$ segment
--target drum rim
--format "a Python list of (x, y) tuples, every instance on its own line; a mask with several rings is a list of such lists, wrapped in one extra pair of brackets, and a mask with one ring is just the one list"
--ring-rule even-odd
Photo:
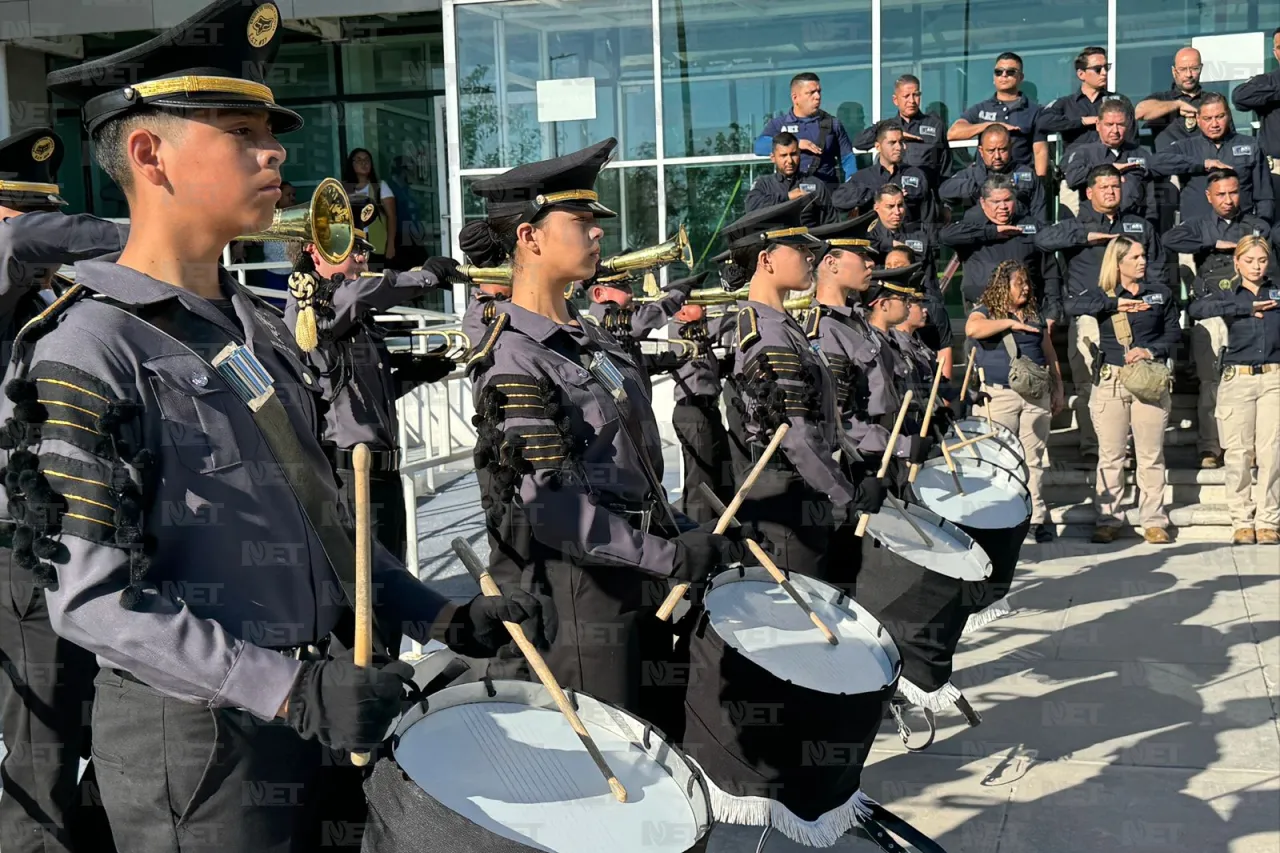
[[(977, 583), (989, 579), (994, 569), (993, 563), (984, 549), (967, 533), (954, 523), (943, 518), (933, 511), (915, 504), (903, 504), (905, 511), (940, 528), (963, 543), (967, 543), (967, 553), (972, 554), (976, 551), (980, 558), (979, 563), (983, 570), (983, 578), (977, 582), (958, 578), (951, 579), (965, 582)], [(882, 514), (882, 511), (871, 515), (867, 529), (867, 533), (873, 536), (880, 545), (888, 549), (904, 560), (922, 569), (950, 578), (953, 577), (937, 571), (932, 566), (922, 566), (893, 550), (875, 530), (875, 518)]]
[[(661, 730), (630, 712), (585, 693), (566, 688), (565, 692), (585, 724), (594, 723), (613, 730), (632, 741), (632, 745), (646, 754), (666, 772), (685, 794), (698, 829), (697, 840), (705, 838), (712, 825), (710, 797), (702, 771), (680, 747), (669, 741)], [(464, 705), (497, 703), (520, 704), (561, 714), (554, 700), (542, 684), (512, 679), (485, 679), (479, 681), (452, 685), (437, 691), (405, 713), (397, 725), (391, 740), (391, 759), (395, 758), (401, 739), (413, 726), (431, 716)], [(687, 784), (673, 773), (671, 765), (677, 761), (695, 784)], [(423, 794), (450, 808), (415, 781), (410, 779)], [(619, 731), (625, 721), (629, 731)], [(608, 723), (601, 723), (601, 714), (607, 719)], [(538, 696), (542, 701), (531, 701)]]
[[(985, 458), (972, 455), (967, 452), (968, 448), (957, 451), (953, 454), (953, 459), (979, 459), (990, 462), (1005, 470), (1009, 470), (1025, 483), (1029, 483), (1029, 467), (1025, 457), (1025, 450), (1016, 449), (1010, 445), (1003, 435), (997, 434), (994, 438), (986, 439), (986, 443), (992, 443), (1005, 450), (1015, 459), (1017, 464), (1015, 470)], [(995, 428), (1011, 432), (1008, 428), (994, 423)], [(1018, 449), (1022, 447), (1020, 439), (1016, 441)], [(985, 425), (986, 421), (977, 421)]]
[[(868, 695), (885, 690), (897, 683), (902, 671), (902, 661), (899, 649), (885, 626), (872, 614), (852, 597), (833, 585), (800, 573), (790, 572), (788, 578), (794, 587), (805, 589), (817, 598), (835, 606), (846, 608), (854, 611), (856, 624), (890, 660), (892, 676), (879, 690), (846, 695)], [(764, 567), (743, 565), (727, 569), (711, 577), (703, 602), (703, 617), (714, 632), (710, 609), (705, 606), (706, 600), (717, 589), (733, 583), (748, 582), (776, 585), (776, 582)], [(733, 646), (719, 631), (714, 631), (726, 645)], [(876, 625), (876, 631), (872, 632), (869, 625)], [(738, 653), (749, 659), (747, 655), (739, 649)], [(776, 679), (781, 677), (771, 673)]]
[[(1012, 484), (1017, 487), (1025, 505), (1027, 518), (1032, 512), (1032, 502), (1029, 489), (1029, 484), (1017, 478), (1014, 474), (1003, 467), (984, 459), (970, 457), (964, 458), (953, 456), (952, 461), (960, 468), (972, 467), (981, 468), (986, 467), (991, 469), (993, 473), (992, 480), (1006, 479)], [(934, 470), (947, 468), (947, 460), (940, 457), (926, 461), (921, 468)], [(919, 487), (913, 483), (916, 496), (923, 500)], [(973, 527), (977, 527), (964, 521), (958, 523)], [(981, 529), (1001, 529), (999, 528), (977, 528)], [(949, 474), (943, 475), (949, 479)]]

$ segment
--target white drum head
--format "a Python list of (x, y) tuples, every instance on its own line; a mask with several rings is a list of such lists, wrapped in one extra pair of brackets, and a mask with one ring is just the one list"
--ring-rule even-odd
[(861, 694), (882, 691), (898, 677), (899, 657), (895, 644), (880, 623), (852, 599), (845, 597), (834, 587), (803, 575), (792, 574), (790, 580), (799, 594), (840, 641), (832, 647), (797, 604), (763, 568), (757, 567), (726, 571), (715, 577), (704, 603), (711, 625), (724, 642), (770, 673), (804, 688), (831, 694)]
[(886, 502), (881, 511), (871, 516), (866, 530), (892, 552), (915, 565), (948, 577), (964, 581), (983, 581), (992, 573), (992, 565), (985, 552), (971, 538), (952, 523), (932, 512), (916, 505), (906, 505), (905, 510), (916, 524), (931, 540), (932, 545), (926, 545), (896, 506)]
[(1020, 458), (1025, 458), (1025, 453), (1017, 433), (1000, 423), (993, 421), (989, 423), (985, 418), (977, 417), (967, 417), (956, 421), (952, 428), (952, 432), (958, 427), (964, 434), (966, 438), (972, 438), (994, 432), (999, 440), (1009, 446)]
[(570, 725), (540, 685), (495, 680), (496, 696), (489, 696), (485, 682), (450, 687), (430, 696), (426, 715), (402, 725), (394, 758), (406, 775), (433, 799), (488, 831), (539, 850), (560, 853), (652, 853), (681, 853), (693, 845), (706, 823), (707, 806), (700, 785), (692, 785), (697, 801), (686, 793), (691, 773), (681, 758), (652, 734), (648, 751), (643, 745), (644, 725), (625, 712), (578, 693), (579, 715), (628, 795), (628, 803), (618, 802)]
[(1006, 470), (985, 461), (952, 456), (964, 494), (957, 493), (955, 483), (944, 459), (930, 460), (921, 468), (913, 485), (917, 495), (924, 506), (951, 522), (979, 529), (1004, 529), (1016, 527), (1030, 516), (1031, 500), (1027, 487)]
[[(1028, 482), (1028, 473), (1023, 449), (1020, 441), (1006, 428), (994, 422), (989, 430), (984, 419), (968, 418), (956, 422), (966, 438), (974, 438), (992, 431), (996, 433), (996, 438), (980, 441), (953, 452), (954, 458), (979, 459), (989, 462), (1011, 472), (1024, 482)], [(954, 430), (947, 432), (947, 440), (950, 445), (962, 440)]]

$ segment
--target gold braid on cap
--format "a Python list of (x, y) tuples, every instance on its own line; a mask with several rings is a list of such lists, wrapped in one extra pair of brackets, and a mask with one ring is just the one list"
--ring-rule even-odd
[(289, 290), (297, 302), (298, 312), (294, 332), (295, 339), (301, 351), (309, 353), (315, 350), (318, 345), (318, 332), (314, 304), (317, 287), (316, 278), (311, 273), (295, 272), (290, 275), (288, 283)]

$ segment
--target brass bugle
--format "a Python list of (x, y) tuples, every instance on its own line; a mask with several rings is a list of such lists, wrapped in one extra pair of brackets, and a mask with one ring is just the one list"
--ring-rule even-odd
[[(812, 294), (783, 301), (783, 307), (785, 311), (801, 311), (810, 309), (813, 305), (813, 299)], [(707, 316), (719, 316), (733, 309), (733, 307), (726, 302), (713, 304), (713, 307), (722, 306), (727, 310), (716, 312), (709, 312)], [(733, 291), (734, 294), (742, 293), (742, 299), (746, 299), (745, 288), (739, 291)]]
[(262, 231), (234, 238), (239, 241), (252, 242), (292, 241), (314, 244), (322, 258), (330, 264), (342, 264), (350, 255), (354, 244), (355, 232), (354, 219), (348, 195), (340, 182), (332, 178), (326, 178), (318, 185), (309, 202), (274, 211), (271, 225)]
[(657, 245), (621, 254), (601, 262), (601, 267), (614, 272), (621, 272), (658, 267), (679, 261), (692, 269), (694, 261), (692, 249), (689, 243), (684, 225), (680, 224), (676, 237)]
[(509, 263), (494, 267), (482, 267), (466, 264), (458, 266), (458, 275), (475, 284), (497, 284), (510, 285), (512, 281), (512, 269)]
[[(720, 288), (693, 289), (683, 304), (687, 305), (704, 305), (702, 306), (728, 304), (748, 298), (749, 287), (743, 287), (733, 291), (726, 291)], [(654, 302), (662, 298), (667, 294), (663, 294), (655, 297), (636, 297), (632, 301), (638, 303)]]
[(471, 343), (469, 337), (460, 330), (452, 329), (415, 329), (410, 331), (411, 337), (425, 339), (429, 352), (446, 356), (456, 361), (463, 356), (471, 349)]

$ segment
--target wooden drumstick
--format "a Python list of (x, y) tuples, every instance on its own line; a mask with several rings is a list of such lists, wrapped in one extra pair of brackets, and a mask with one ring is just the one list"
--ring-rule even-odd
[(945, 436), (941, 432), (935, 428), (935, 432), (939, 437), (939, 444), (942, 454), (952, 478), (957, 494), (962, 495), (966, 494), (964, 490), (963, 485), (958, 473), (954, 460), (946, 443)]
[(952, 453), (960, 449), (968, 447), (981, 441), (998, 437), (995, 432), (990, 432), (955, 443), (948, 446), (947, 450)]
[[(789, 424), (784, 423), (780, 426), (728, 506), (721, 515), (713, 532), (717, 534), (723, 534), (768, 462), (789, 430)], [(657, 618), (661, 621), (669, 620), (676, 606), (689, 589), (689, 583), (679, 583), (670, 592), (657, 612)]]
[[(902, 428), (913, 394), (912, 390), (907, 390), (893, 428), (886, 444), (881, 466), (877, 474), (877, 479), (882, 480), (887, 476), (888, 469), (893, 457), (893, 450)], [(855, 530), (855, 534), (860, 537), (864, 536), (869, 522), (870, 514), (863, 513)]]
[[(751, 552), (772, 577), (809, 618), (822, 634), (829, 644), (838, 646), (838, 638), (803, 599), (787, 577), (776, 565), (756, 541), (748, 538), (743, 539)], [(738, 527), (739, 523), (710, 488), (706, 482), (698, 484), (703, 498), (712, 509), (720, 513), (722, 518), (726, 516), (730, 517), (731, 526)]]
[[(931, 392), (922, 423), (920, 434), (922, 438), (927, 436), (937, 398), (942, 377), (943, 364), (939, 355)], [(914, 483), (918, 475), (921, 465), (917, 463), (912, 463), (908, 477), (908, 483)]]
[[(355, 538), (356, 580), (354, 662), (356, 667), (367, 668), (372, 665), (372, 604), (371, 599), (372, 523), (370, 515), (370, 485), (371, 455), (369, 447), (362, 443), (355, 447), (352, 454), (355, 498)], [(353, 766), (366, 766), (370, 758), (369, 751), (354, 751), (350, 756)]]
[(963, 382), (959, 399), (963, 402), (966, 398), (968, 386), (970, 383), (972, 372), (976, 361), (974, 348), (969, 351), (969, 360), (965, 372)]
[[(621, 803), (627, 802), (627, 792), (608, 765), (604, 757), (539, 651), (525, 635), (520, 625), (504, 620), (504, 626), (537, 676), (573, 729), (606, 781), (615, 798)], [(452, 549), (479, 584), (483, 594), (488, 597), (501, 597), (501, 590), (465, 540), (456, 537), (451, 544)]]
[[(987, 422), (989, 431), (993, 429), (991, 413), (990, 412), (990, 400), (988, 400), (986, 405), (984, 405), (984, 410), (985, 418)], [(985, 376), (985, 370), (979, 367), (978, 371), (980, 380), (980, 386), (984, 388), (986, 383)]]

